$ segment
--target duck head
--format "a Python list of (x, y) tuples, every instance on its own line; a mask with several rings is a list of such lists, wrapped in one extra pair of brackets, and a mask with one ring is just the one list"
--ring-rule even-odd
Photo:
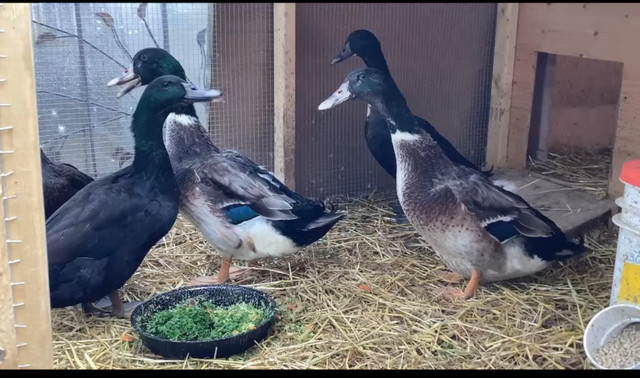
[(222, 94), (220, 91), (214, 89), (208, 90), (202, 89), (191, 83), (179, 77), (172, 75), (163, 75), (153, 80), (147, 87), (143, 93), (138, 104), (137, 113), (139, 108), (155, 113), (168, 113), (178, 107), (199, 102), (206, 102), (211, 101)]
[[(117, 96), (119, 98), (136, 88), (141, 86), (148, 85), (153, 81), (158, 78), (165, 75), (173, 75), (189, 83), (182, 65), (172, 55), (165, 50), (160, 48), (146, 48), (137, 52), (133, 58), (131, 64), (120, 77), (115, 78), (108, 82), (107, 86), (124, 86)], [(221, 91), (213, 89), (217, 94), (216, 99), (222, 95)]]
[(336, 91), (318, 106), (318, 110), (325, 110), (330, 109), (346, 101), (354, 99), (360, 99), (372, 104), (378, 102), (385, 94), (389, 90), (394, 89), (394, 84), (389, 75), (380, 70), (372, 68), (360, 68), (349, 73), (346, 78)]
[(381, 45), (379, 41), (373, 33), (367, 30), (356, 30), (349, 35), (339, 54), (337, 54), (330, 63), (330, 66), (343, 61), (353, 56), (359, 56), (366, 61), (369, 56), (374, 54), (377, 55), (381, 54)]

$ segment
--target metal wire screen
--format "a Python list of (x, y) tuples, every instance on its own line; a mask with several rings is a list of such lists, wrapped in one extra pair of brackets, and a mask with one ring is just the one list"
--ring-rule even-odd
[[(190, 3), (148, 4), (143, 15), (138, 14), (140, 3), (37, 3), (32, 5), (41, 146), (51, 159), (72, 164), (95, 177), (110, 173), (131, 162), (132, 143), (130, 116), (142, 91), (138, 90), (116, 100), (117, 89), (105, 87), (108, 80), (120, 74), (130, 59), (118, 45), (123, 45), (131, 54), (155, 44), (147, 31), (148, 26), (160, 46), (170, 51), (183, 65), (189, 78), (199, 84), (224, 91), (224, 102), (196, 106), (201, 120), (219, 147), (237, 149), (259, 163), (273, 170), (273, 4)], [(296, 9), (296, 189), (304, 195), (322, 198), (331, 195), (355, 195), (393, 188), (393, 182), (372, 158), (364, 139), (365, 104), (348, 103), (330, 111), (317, 112), (317, 105), (334, 91), (350, 70), (364, 65), (357, 57), (329, 68), (329, 61), (339, 50), (350, 32), (364, 27), (378, 36), (392, 73), (414, 113), (428, 120), (468, 158), (479, 166), (484, 162), (488, 121), (496, 4), (312, 4), (298, 3)]]
[[(154, 40), (181, 62), (189, 79), (198, 84), (223, 90), (226, 99), (210, 110), (211, 104), (195, 104), (202, 125), (209, 128), (215, 143), (222, 148), (235, 148), (271, 169), (273, 140), (272, 49), (272, 4), (150, 3), (140, 9), (141, 3), (33, 3), (32, 7), (35, 63), (41, 147), (53, 161), (71, 163), (88, 174), (98, 178), (131, 163), (133, 140), (130, 130), (131, 117), (142, 91), (138, 89), (119, 99), (115, 98), (119, 89), (105, 87), (108, 81), (121, 74), (130, 61), (122, 46), (132, 55), (143, 48), (156, 46)], [(235, 84), (247, 74), (262, 75), (263, 86)], [(257, 64), (252, 58), (256, 56), (261, 58)], [(265, 21), (257, 26), (255, 20)], [(240, 57), (244, 66), (236, 61)], [(250, 38), (259, 38), (257, 43)]]
[(328, 111), (319, 112), (316, 107), (338, 87), (348, 72), (365, 64), (356, 56), (331, 68), (328, 63), (337, 54), (352, 31), (364, 28), (372, 31), (379, 39), (392, 74), (406, 98), (413, 113), (428, 120), (467, 158), (480, 166), (484, 163), (490, 99), (496, 4), (428, 4), (394, 4), (390, 3), (324, 4), (297, 3), (296, 10), (296, 188), (303, 194), (321, 197), (337, 194), (355, 195), (393, 188), (393, 182), (370, 154), (364, 138), (365, 103), (351, 102)]
[(273, 49), (273, 3), (217, 3), (214, 12), (212, 47), (214, 52), (213, 61), (213, 86), (224, 91), (224, 103), (213, 103), (209, 121), (211, 134), (218, 145), (237, 149), (258, 163), (273, 170), (274, 91), (273, 74), (274, 70)]

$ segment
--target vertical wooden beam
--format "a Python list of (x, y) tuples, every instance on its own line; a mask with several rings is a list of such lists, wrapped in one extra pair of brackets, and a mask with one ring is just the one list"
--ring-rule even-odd
[(11, 295), (15, 326), (15, 341), (17, 349), (17, 366), (27, 368), (50, 369), (52, 365), (52, 346), (44, 206), (41, 170), (31, 25), (30, 3), (5, 3), (0, 8), (0, 29), (5, 30), (0, 35), (0, 53), (7, 56), (0, 60), (0, 72), (5, 81), (0, 83), (0, 103), (8, 105), (0, 107), (0, 126), (14, 128), (0, 131), (1, 145), (0, 166), (3, 176), (0, 180), (2, 187), (2, 200), (5, 212), (0, 215), (6, 224), (6, 239), (0, 240), (0, 266), (9, 263), (10, 279), (13, 284)]
[(507, 151), (512, 90), (519, 9), (519, 3), (499, 3), (497, 9), (492, 82), (489, 125), (488, 131), (486, 161), (488, 167), (505, 167), (507, 160)]
[(274, 125), (274, 174), (294, 191), (295, 187), (295, 84), (296, 48), (295, 44), (296, 36), (295, 32), (296, 24), (296, 3), (274, 3), (274, 112), (275, 116)]
[(537, 65), (538, 53), (534, 51), (517, 51), (515, 64), (513, 72), (513, 82), (510, 109), (508, 131), (507, 154), (505, 167), (512, 169), (525, 169), (527, 165), (527, 149), (530, 135), (530, 131)]
[[(4, 241), (6, 240), (5, 223), (4, 221), (0, 223), (0, 369), (17, 369), (17, 361), (16, 332), (13, 305), (13, 301), (10, 272), (8, 261), (10, 260), (8, 253), (7, 245)], [(0, 216), (4, 217), (5, 212), (4, 205), (4, 201), (0, 200)], [(7, 27), (4, 23), (0, 21), (0, 29)], [(0, 33), (0, 46), (4, 46), (2, 43), (2, 33)], [(5, 75), (0, 72), (0, 79), (3, 79)], [(0, 126), (4, 124), (0, 117)], [(5, 51), (0, 50), (0, 55)], [(6, 131), (0, 131), (0, 133), (6, 133)], [(0, 196), (4, 196), (3, 191)], [(2, 83), (0, 84), (1, 89)]]

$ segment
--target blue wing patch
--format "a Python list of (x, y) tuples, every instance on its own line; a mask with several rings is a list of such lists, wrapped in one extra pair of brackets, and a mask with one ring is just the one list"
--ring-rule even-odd
[(257, 213), (247, 205), (238, 204), (234, 204), (223, 208), (223, 210), (227, 219), (231, 224), (236, 225), (252, 219), (260, 215)]
[(485, 226), (486, 230), (502, 243), (504, 241), (520, 234), (516, 228), (515, 228), (511, 222), (498, 221)]

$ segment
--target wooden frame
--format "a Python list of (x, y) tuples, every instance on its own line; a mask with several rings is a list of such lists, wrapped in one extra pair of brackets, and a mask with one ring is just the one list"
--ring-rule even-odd
[(295, 98), (295, 67), (296, 63), (295, 54), (296, 3), (274, 3), (274, 113), (275, 117), (274, 126), (274, 174), (294, 191), (295, 189)]
[(500, 3), (497, 8), (494, 55), (491, 93), (490, 114), (488, 129), (487, 150), (486, 154), (487, 166), (502, 167), (506, 165), (507, 157), (507, 149), (511, 103), (512, 87), (519, 8), (519, 3)]
[(4, 3), (0, 8), (0, 54), (5, 54), (0, 61), (0, 79), (6, 79), (0, 83), (0, 151), (2, 195), (0, 206), (4, 225), (0, 228), (0, 348), (6, 349), (4, 358), (0, 363), (1, 368), (33, 368), (44, 369), (52, 367), (52, 346), (45, 225), (37, 114), (34, 68), (32, 44), (30, 3)]
[[(517, 34), (513, 64), (510, 96), (506, 94), (509, 90), (504, 82), (496, 86), (496, 73), (503, 69), (502, 80), (509, 75), (509, 57), (512, 47), (502, 43), (513, 30), (504, 26), (505, 19), (498, 18), (496, 41), (496, 62), (494, 66), (494, 90), (492, 90), (492, 115), (489, 128), (487, 162), (496, 166), (521, 169), (526, 167), (527, 152), (538, 52), (619, 62), (623, 64), (622, 84), (618, 108), (618, 118), (608, 192), (614, 197), (623, 193), (623, 186), (618, 179), (622, 165), (627, 160), (640, 158), (640, 128), (637, 124), (640, 113), (640, 50), (635, 48), (640, 30), (640, 4), (572, 3), (520, 3), (518, 7)], [(496, 114), (497, 109), (502, 113)]]

